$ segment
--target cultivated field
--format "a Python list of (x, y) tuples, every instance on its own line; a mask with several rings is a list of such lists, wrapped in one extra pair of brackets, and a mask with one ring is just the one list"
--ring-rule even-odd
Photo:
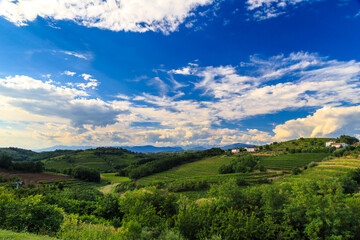
[(296, 181), (322, 180), (325, 179), (338, 178), (350, 171), (357, 168), (360, 168), (360, 158), (346, 157), (336, 158), (329, 160), (323, 161), (318, 163), (318, 166), (313, 167), (304, 171), (298, 175), (293, 175), (285, 178), (279, 181), (291, 182)]
[(43, 182), (46, 181), (55, 181), (72, 179), (72, 178), (68, 176), (58, 175), (46, 173), (32, 173), (12, 172), (7, 172), (1, 171), (0, 174), (3, 178), (8, 178), (16, 176), (20, 178), (25, 184), (29, 184), (30, 182), (37, 183)]
[(112, 184), (115, 183), (119, 183), (123, 182), (130, 181), (130, 178), (126, 177), (118, 176), (114, 176), (118, 173), (102, 173), (101, 176), (101, 180), (111, 182)]
[(218, 175), (218, 170), (220, 166), (230, 163), (236, 156), (227, 156), (223, 155), (219, 156), (211, 157), (198, 161), (181, 165), (181, 166), (174, 168), (170, 170), (159, 173), (146, 177), (139, 179), (139, 183), (146, 183), (154, 181), (164, 181), (180, 179), (185, 178), (192, 178), (202, 176), (204, 177)]
[(311, 162), (317, 162), (322, 160), (330, 154), (326, 153), (296, 153), (294, 154), (285, 154), (277, 156), (267, 156), (261, 157), (261, 162), (264, 166), (264, 167), (268, 169), (283, 170), (290, 170), (294, 168), (295, 167), (301, 167), (306, 165), (310, 163)]

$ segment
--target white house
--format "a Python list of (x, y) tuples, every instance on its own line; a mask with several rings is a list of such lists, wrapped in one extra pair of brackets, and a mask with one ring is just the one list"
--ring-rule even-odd
[(344, 147), (348, 146), (348, 144), (344, 143), (333, 143), (329, 146), (337, 148)]
[(237, 153), (240, 153), (240, 149), (239, 148), (235, 148), (230, 151), (235, 154)]
[(331, 145), (332, 144), (337, 142), (333, 140), (331, 140), (325, 143), (326, 147), (330, 147)]
[(257, 147), (245, 147), (245, 150), (248, 152), (256, 152), (258, 150)]

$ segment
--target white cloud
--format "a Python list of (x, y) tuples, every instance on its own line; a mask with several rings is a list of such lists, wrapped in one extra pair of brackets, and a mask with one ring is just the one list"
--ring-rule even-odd
[(85, 79), (83, 80), (86, 80), (87, 81), (92, 78), (92, 75), (84, 73), (80, 75)]
[(19, 0), (15, 1), (9, 0), (2, 0), (0, 3), (0, 16), (1, 16), (19, 26), (23, 26), (39, 17), (54, 20), (70, 20), (87, 27), (96, 27), (102, 29), (108, 29), (114, 31), (131, 31), (135, 32), (160, 31), (166, 33), (175, 31), (188, 17), (194, 15), (194, 11), (197, 7), (211, 4), (215, 0), (161, 0), (157, 1), (141, 0), (64, 0), (60, 1), (56, 0)]
[(64, 75), (73, 76), (77, 73), (76, 72), (72, 72), (67, 70), (68, 71), (66, 71), (63, 73)]
[[(245, 67), (222, 66), (218, 67), (193, 67), (190, 71), (194, 75), (200, 77), (199, 81), (195, 83), (195, 88), (201, 90), (208, 96), (212, 96), (215, 99), (211, 101), (203, 101), (202, 104), (212, 111), (218, 117), (227, 120), (240, 120), (251, 116), (274, 113), (289, 109), (296, 109), (304, 107), (321, 107), (327, 105), (339, 106), (345, 103), (355, 104), (360, 103), (360, 84), (359, 80), (360, 72), (360, 63), (353, 61), (344, 62), (333, 60), (328, 60), (313, 54), (298, 52), (300, 53), (293, 53), (286, 57), (282, 55), (275, 56), (268, 59), (262, 59), (258, 57), (252, 57), (250, 62), (242, 65)], [(239, 73), (240, 70), (249, 74), (243, 74)]]
[(318, 1), (322, 1), (320, 0), (247, 0), (246, 4), (247, 6), (247, 10), (252, 14), (254, 19), (257, 20), (263, 20), (277, 17), (287, 12), (289, 8), (293, 7), (302, 3), (312, 3)]
[[(74, 56), (74, 57), (86, 60), (89, 60), (89, 56), (81, 53), (69, 51), (60, 51), (63, 53), (70, 56)], [(1, 9), (0, 12), (1, 14)]]
[[(202, 67), (197, 64), (187, 64), (188, 72), (175, 75), (183, 81), (193, 85), (186, 85), (173, 78), (174, 70), (162, 71), (165, 76), (150, 78), (150, 83), (160, 90), (157, 96), (150, 90), (139, 95), (131, 96), (120, 94), (113, 99), (105, 101), (90, 95), (89, 88), (96, 87), (99, 82), (90, 74), (81, 74), (82, 83), (71, 82), (64, 86), (57, 82), (37, 80), (26, 76), (8, 77), (0, 80), (0, 112), (0, 121), (18, 122), (17, 118), (29, 123), (21, 128), (28, 137), (32, 131), (36, 139), (44, 145), (47, 141), (51, 143), (85, 145), (135, 145), (152, 144), (160, 146), (169, 145), (223, 145), (238, 142), (244, 142), (252, 144), (268, 142), (301, 136), (322, 136), (344, 132), (350, 132), (360, 127), (357, 123), (359, 108), (360, 100), (360, 63), (355, 61), (341, 61), (333, 60), (313, 54), (298, 52), (286, 56), (280, 55), (265, 59), (258, 56), (252, 56), (249, 62), (236, 66), (212, 66)], [(275, 138), (269, 133), (255, 129), (244, 130), (241, 120), (264, 114), (274, 114), (286, 110), (304, 109), (320, 109), (312, 116), (302, 119), (291, 120), (275, 127)], [(8, 137), (12, 130), (4, 129), (1, 134)], [(187, 77), (195, 82), (186, 81)]]
[(275, 134), (274, 139), (282, 141), (283, 140), (292, 139), (300, 137), (325, 137), (331, 135), (335, 135), (345, 134), (354, 135), (359, 134), (359, 130), (355, 130), (360, 128), (360, 122), (358, 121), (360, 118), (360, 106), (355, 106), (351, 107), (325, 107), (316, 111), (313, 115), (310, 115), (305, 118), (301, 118), (287, 121), (283, 124), (277, 126), (274, 130)]
[(70, 120), (72, 126), (81, 128), (85, 125), (102, 126), (115, 123), (117, 115), (120, 112), (116, 110), (110, 104), (98, 99), (91, 99), (87, 92), (75, 88), (71, 88), (63, 86), (58, 86), (49, 82), (45, 82), (25, 76), (17, 76), (13, 77), (8, 77), (4, 79), (0, 79), (0, 97), (5, 97), (7, 106), (10, 106), (21, 109), (32, 114), (43, 116), (57, 117)]

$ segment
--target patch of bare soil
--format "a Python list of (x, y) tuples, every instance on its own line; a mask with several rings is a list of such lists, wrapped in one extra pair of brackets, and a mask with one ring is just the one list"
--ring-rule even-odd
[(15, 176), (19, 177), (23, 182), (24, 180), (24, 184), (28, 184), (31, 182), (38, 184), (39, 182), (46, 181), (50, 181), (63, 180), (72, 179), (71, 177), (67, 176), (57, 175), (45, 173), (32, 173), (12, 172), (8, 172), (0, 171), (0, 176), (4, 178), (9, 178)]

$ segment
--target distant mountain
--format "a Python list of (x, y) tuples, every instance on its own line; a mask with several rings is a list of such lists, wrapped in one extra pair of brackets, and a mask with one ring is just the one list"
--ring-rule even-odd
[(90, 146), (67, 146), (61, 145), (57, 145), (52, 147), (40, 149), (34, 150), (36, 152), (46, 152), (58, 150), (84, 150), (96, 148), (98, 147)]
[[(183, 151), (184, 149), (180, 147), (157, 147), (149, 145), (145, 145), (147, 146), (112, 146), (115, 148), (121, 148), (129, 150), (133, 152), (145, 153), (150, 152), (162, 152), (179, 151)], [(40, 152), (60, 150), (80, 150), (95, 149), (98, 147), (94, 146), (68, 146), (58, 145), (52, 147), (41, 149), (35, 150), (36, 152)]]
[(196, 146), (187, 146), (182, 148), (185, 150), (193, 151), (206, 150), (212, 148), (210, 147)]
[(224, 150), (230, 149), (238, 147), (245, 148), (243, 147), (257, 146), (252, 144), (248, 145), (250, 144), (238, 143), (234, 143), (236, 144), (226, 145), (222, 147), (219, 147)]
[(180, 147), (157, 147), (150, 145), (146, 145), (148, 146), (131, 146), (133, 147), (127, 146), (120, 146), (120, 148), (123, 148), (129, 150), (133, 152), (147, 153), (148, 152), (164, 152), (179, 151), (183, 151), (184, 149)]
[[(213, 147), (219, 147), (224, 150), (225, 150), (237, 147), (242, 147), (253, 146), (255, 145), (251, 145), (242, 143), (235, 143), (237, 144), (233, 144), (220, 147), (221, 146), (199, 146), (193, 145), (181, 147), (177, 146), (173, 147), (158, 147), (150, 145), (140, 146), (113, 146), (111, 147), (117, 148), (121, 148), (129, 150), (133, 152), (144, 153), (168, 152), (176, 151), (193, 150), (204, 150), (209, 149)], [(80, 150), (95, 149), (98, 147), (94, 146), (68, 146), (58, 145), (51, 147), (42, 149), (34, 150), (36, 152), (45, 152), (59, 150)]]

